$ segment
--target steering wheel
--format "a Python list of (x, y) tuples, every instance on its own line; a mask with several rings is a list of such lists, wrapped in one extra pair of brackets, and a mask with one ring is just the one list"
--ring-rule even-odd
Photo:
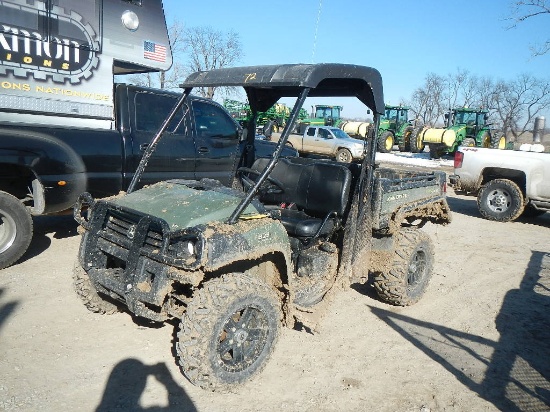
[[(284, 193), (284, 186), (281, 182), (274, 178), (267, 176), (266, 180), (260, 185), (259, 191), (263, 194), (277, 194)], [(237, 171), (240, 173), (241, 179), (243, 186), (247, 192), (257, 183), (246, 174), (251, 174), (256, 176), (260, 176), (261, 172), (256, 170), (244, 167), (240, 167)]]

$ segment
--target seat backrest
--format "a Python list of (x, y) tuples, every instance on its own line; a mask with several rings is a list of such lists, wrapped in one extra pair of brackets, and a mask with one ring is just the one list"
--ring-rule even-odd
[[(335, 211), (339, 216), (344, 213), (349, 200), (352, 178), (352, 174), (348, 167), (334, 162), (320, 161), (309, 162), (305, 161), (294, 161), (290, 159), (282, 158), (277, 163), (270, 176), (282, 183), (284, 188), (284, 193), (278, 194), (262, 194), (261, 201), (268, 204), (295, 203), (298, 208), (303, 209), (308, 215), (319, 217), (325, 217), (327, 213)], [(264, 170), (270, 159), (260, 158), (254, 163), (253, 169), (260, 171)]]

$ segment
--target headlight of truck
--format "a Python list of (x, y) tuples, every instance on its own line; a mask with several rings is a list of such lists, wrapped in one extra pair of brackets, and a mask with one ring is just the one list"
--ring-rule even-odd
[(168, 250), (171, 257), (182, 259), (196, 258), (198, 254), (197, 245), (197, 239), (183, 238), (176, 238), (171, 241)]

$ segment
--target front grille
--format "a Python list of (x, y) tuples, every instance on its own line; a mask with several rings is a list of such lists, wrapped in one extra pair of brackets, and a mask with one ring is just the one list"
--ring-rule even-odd
[[(136, 215), (119, 210), (109, 210), (106, 217), (103, 232), (105, 237), (127, 248), (129, 248), (132, 243), (136, 233), (141, 216)], [(145, 239), (142, 246), (146, 249), (151, 250), (160, 250), (163, 242), (162, 230), (151, 223), (148, 229)]]

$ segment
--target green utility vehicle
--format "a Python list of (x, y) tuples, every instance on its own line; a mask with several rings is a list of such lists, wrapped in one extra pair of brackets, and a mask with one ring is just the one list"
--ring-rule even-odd
[(411, 137), (414, 133), (414, 128), (408, 118), (408, 114), (409, 108), (404, 106), (397, 106), (385, 105), (385, 113), (380, 122), (378, 144), (378, 151), (385, 153), (390, 152), (395, 144), (397, 144), (400, 152), (411, 151), (410, 140)]
[(457, 108), (444, 115), (447, 123), (447, 128), (426, 128), (422, 130), (416, 135), (415, 142), (418, 145), (428, 144), (431, 158), (438, 158), (445, 154), (454, 154), (459, 146), (465, 146), (504, 149), (506, 144), (505, 137), (491, 130), (487, 122), (488, 118), (488, 111), (483, 109), (475, 108)]
[[(426, 221), (444, 225), (450, 221), (450, 212), (444, 193), (446, 175), (442, 173), (396, 172), (375, 167), (376, 132), (383, 109), (382, 79), (378, 71), (369, 67), (340, 64), (290, 65), (238, 67), (191, 74), (183, 84), (184, 93), (147, 148), (127, 192), (108, 199), (96, 200), (84, 193), (75, 207), (75, 217), (81, 226), (82, 239), (74, 275), (76, 291), (90, 310), (110, 314), (123, 306), (135, 316), (158, 322), (179, 318), (179, 327), (174, 339), (175, 349), (183, 373), (191, 382), (204, 388), (225, 390), (244, 382), (263, 368), (274, 348), (281, 326), (313, 328), (335, 293), (354, 282), (366, 282), (370, 277), (381, 298), (394, 305), (410, 305), (419, 300), (428, 286), (434, 259), (432, 241), (420, 228)], [(241, 135), (246, 149), (235, 169), (231, 187), (222, 186), (217, 180), (169, 180), (135, 190), (141, 175), (159, 140), (177, 112), (188, 109), (186, 102), (193, 87), (241, 86), (245, 89), (254, 115)], [(280, 156), (306, 96), (355, 96), (373, 111), (376, 126), (365, 141), (365, 157), (361, 164), (348, 164), (316, 159)], [(256, 114), (270, 107), (281, 98), (291, 96), (298, 97), (272, 157), (254, 159)], [(209, 119), (202, 119), (206, 127), (210, 127)]]

